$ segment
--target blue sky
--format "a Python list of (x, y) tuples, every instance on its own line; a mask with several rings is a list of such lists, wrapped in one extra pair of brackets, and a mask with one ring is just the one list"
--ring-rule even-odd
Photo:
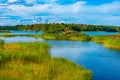
[(88, 24), (92, 24), (109, 25), (116, 25), (120, 26), (120, 0), (0, 0), (0, 25), (8, 25), (25, 24), (41, 23), (50, 22), (57, 22), (73, 23)]

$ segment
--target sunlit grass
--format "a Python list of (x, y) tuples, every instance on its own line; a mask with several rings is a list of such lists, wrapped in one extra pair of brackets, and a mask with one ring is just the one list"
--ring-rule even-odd
[(91, 72), (87, 70), (82, 67), (77, 65), (74, 63), (62, 58), (52, 58), (50, 54), (49, 55), (50, 46), (47, 44), (43, 42), (27, 42), (25, 43), (14, 43), (2, 44), (4, 45), (0, 47), (0, 80), (91, 80)]
[(0, 47), (3, 46), (4, 42), (4, 41), (0, 39)]
[(43, 39), (54, 40), (71, 40), (84, 41), (89, 41), (91, 39), (90, 36), (83, 34), (73, 35), (69, 35), (55, 34), (43, 34), (42, 37)]
[(101, 43), (106, 47), (114, 49), (120, 50), (120, 35), (108, 35), (106, 36), (94, 36), (92, 39), (93, 41)]
[(13, 37), (14, 35), (7, 33), (1, 35), (0, 36), (7, 37)]

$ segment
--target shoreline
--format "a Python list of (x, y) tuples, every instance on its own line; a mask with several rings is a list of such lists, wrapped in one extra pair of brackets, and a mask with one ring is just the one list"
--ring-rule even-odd
[(63, 40), (78, 41), (86, 41), (84, 42), (89, 41), (91, 41), (102, 44), (103, 45), (108, 48), (119, 50), (120, 50), (120, 45), (118, 45), (120, 42), (120, 34), (114, 35), (110, 35), (96, 36), (91, 36), (83, 34), (81, 34), (78, 36), (69, 36), (54, 34), (2, 34), (4, 35), (0, 35), (2, 37), (7, 37), (22, 36), (26, 36), (31, 37), (42, 38), (48, 40)]

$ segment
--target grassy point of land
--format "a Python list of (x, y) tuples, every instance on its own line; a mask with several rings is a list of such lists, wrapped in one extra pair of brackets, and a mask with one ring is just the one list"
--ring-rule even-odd
[(4, 43), (1, 39), (0, 44), (0, 80), (91, 80), (91, 72), (87, 70), (82, 67), (77, 65), (74, 63), (62, 58), (52, 58), (50, 54), (49, 53), (50, 47), (47, 43), (41, 42), (33, 42), (15, 43)]
[(44, 34), (43, 33), (42, 38), (50, 40), (69, 40), (82, 41), (89, 41), (90, 39), (90, 37), (89, 36), (84, 34), (80, 34), (77, 36), (70, 36), (66, 35), (54, 34)]
[(96, 36), (92, 37), (92, 40), (95, 42), (102, 43), (105, 47), (113, 49), (120, 50), (120, 34), (116, 35), (112, 35), (100, 36)]

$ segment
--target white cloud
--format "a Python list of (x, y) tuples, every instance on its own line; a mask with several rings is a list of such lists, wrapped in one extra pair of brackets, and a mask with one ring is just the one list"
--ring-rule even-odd
[[(37, 15), (42, 16), (40, 15), (42, 12), (42, 15), (47, 14), (51, 16), (51, 14), (53, 18), (54, 17), (57, 15), (60, 19), (61, 16), (61, 19), (66, 18), (71, 19), (71, 16), (73, 20), (70, 20), (74, 22), (74, 18), (76, 19), (75, 22), (76, 23), (87, 23), (91, 24), (89, 23), (96, 24), (107, 24), (120, 25), (120, 23), (117, 21), (120, 21), (120, 9), (119, 11), (120, 7), (120, 1), (115, 1), (111, 3), (109, 3), (98, 5), (87, 5), (87, 2), (85, 1), (79, 1), (72, 4), (62, 5), (57, 3), (57, 0), (39, 0), (39, 2), (46, 2), (43, 4), (38, 4), (37, 5), (36, 0), (26, 0), (27, 3), (34, 3), (34, 5), (32, 6), (26, 6), (21, 4), (17, 5), (13, 4), (11, 5), (7, 5), (7, 7), (13, 14), (9, 14), (10, 12), (7, 13), (10, 15), (16, 15), (25, 17), (26, 16), (39, 16)], [(8, 0), (12, 2), (17, 1), (15, 0)], [(118, 16), (115, 16), (116, 15)], [(76, 22), (77, 21), (79, 22)]]
[(63, 5), (53, 4), (51, 7), (51, 12), (55, 14), (77, 14), (82, 7), (83, 6), (87, 3), (82, 1), (81, 2), (77, 2), (73, 4), (67, 5)]
[[(118, 2), (114, 2), (112, 3), (106, 4), (95, 6), (88, 6), (85, 1), (80, 1), (72, 4), (66, 5), (61, 5), (56, 3), (42, 4), (36, 4), (33, 6), (16, 5), (11, 5), (7, 8), (9, 8), (16, 12), (27, 14), (31, 15), (40, 13), (41, 12), (56, 14), (79, 14), (83, 13), (94, 14), (98, 13), (96, 14), (106, 14), (110, 15), (108, 14), (119, 13), (120, 15), (120, 9), (119, 11), (120, 7), (120, 2), (116, 1)], [(32, 2), (35, 0), (27, 0), (29, 3), (29, 1)]]
[(35, 3), (37, 1), (35, 0), (26, 0), (26, 3)]
[(88, 5), (84, 6), (83, 10), (84, 12), (95, 13), (104, 13), (108, 14), (117, 13), (119, 12), (120, 14), (120, 9), (119, 11), (120, 7), (120, 1), (116, 1), (111, 3), (105, 4), (104, 4), (96, 6), (86, 6)]
[(54, 3), (58, 1), (56, 0), (37, 0), (37, 2), (41, 2), (48, 3)]
[(58, 0), (25, 0), (26, 3), (31, 4), (36, 4), (37, 2), (42, 3), (49, 4), (50, 3), (54, 3)]
[(58, 14), (74, 14), (78, 13), (80, 8), (86, 3), (84, 2), (77, 2), (71, 5), (64, 5), (54, 4), (56, 3), (52, 4), (51, 3), (49, 4), (37, 4), (33, 6), (29, 6), (19, 5), (9, 5), (8, 8), (12, 10), (13, 12), (14, 10), (14, 13), (21, 15), (26, 15), (30, 16), (31, 14), (31, 16), (35, 14), (38, 14), (42, 12), (43, 13)]
[(18, 0), (8, 0), (8, 2), (16, 2)]
[(34, 16), (32, 15), (37, 14), (41, 12), (49, 12), (48, 9), (50, 6), (50, 4), (47, 4), (43, 5), (39, 5), (31, 6), (27, 7), (23, 5), (11, 5), (7, 7), (12, 10), (13, 11), (15, 11), (13, 12), (20, 15), (29, 16)]

